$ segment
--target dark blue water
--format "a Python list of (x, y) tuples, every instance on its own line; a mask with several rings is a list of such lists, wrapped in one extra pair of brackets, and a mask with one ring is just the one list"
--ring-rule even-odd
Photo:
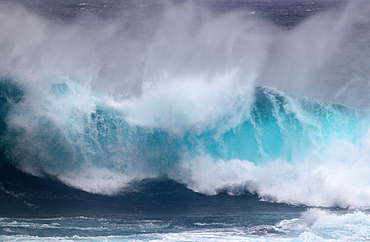
[[(196, 193), (188, 189), (183, 185), (168, 179), (145, 180), (135, 185), (135, 190), (114, 196), (95, 195), (71, 188), (55, 180), (34, 177), (19, 171), (9, 166), (2, 166), (2, 178), (1, 199), (2, 203), (1, 214), (7, 218), (2, 225), (3, 229), (10, 228), (13, 232), (2, 231), (2, 235), (24, 234), (32, 236), (40, 236), (57, 235), (61, 237), (84, 236), (130, 236), (138, 234), (167, 233), (174, 233), (204, 229), (230, 229), (237, 228), (247, 230), (256, 226), (269, 224), (274, 225), (282, 219), (292, 219), (307, 209), (301, 206), (297, 207), (260, 201), (256, 195), (248, 193), (237, 196), (231, 196), (225, 193), (214, 196), (208, 196)], [(13, 227), (11, 222), (18, 221), (20, 214), (26, 223), (35, 223), (50, 224), (59, 220), (60, 226), (49, 228), (44, 228), (42, 233), (36, 228), (29, 230), (23, 226)], [(79, 231), (84, 227), (92, 227), (97, 228), (102, 225), (100, 221), (105, 221), (105, 229), (94, 231)], [(257, 233), (269, 233), (263, 229)]]

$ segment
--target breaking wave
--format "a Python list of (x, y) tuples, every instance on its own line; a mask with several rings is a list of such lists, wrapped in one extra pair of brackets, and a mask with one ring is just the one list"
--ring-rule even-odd
[[(369, 206), (370, 196), (369, 164), (370, 152), (369, 116), (366, 109), (367, 98), (360, 94), (366, 89), (366, 72), (343, 68), (341, 79), (335, 79), (338, 68), (345, 65), (337, 60), (351, 59), (362, 47), (360, 42), (349, 51), (338, 50), (353, 37), (353, 27), (365, 28), (368, 17), (357, 12), (368, 4), (351, 2), (337, 11), (324, 13), (288, 30), (273, 26), (261, 17), (239, 12), (216, 14), (189, 3), (145, 9), (133, 7), (119, 17), (101, 19), (92, 15), (83, 15), (66, 22), (41, 17), (19, 5), (2, 3), (0, 33), (6, 33), (0, 39), (0, 70), (2, 78), (0, 84), (1, 121), (0, 126), (2, 162), (7, 162), (32, 175), (53, 177), (73, 187), (93, 193), (113, 195), (125, 190), (134, 182), (149, 178), (171, 178), (197, 192), (213, 195), (223, 191), (236, 195), (249, 191), (269, 201), (318, 206)], [(317, 88), (319, 74), (325, 80), (322, 91)], [(362, 32), (361, 40), (367, 40), (366, 32)]]

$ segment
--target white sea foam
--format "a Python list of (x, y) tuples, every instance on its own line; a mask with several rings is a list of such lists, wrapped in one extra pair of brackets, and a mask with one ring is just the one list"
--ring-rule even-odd
[(303, 213), (299, 219), (285, 220), (275, 225), (287, 233), (298, 235), (299, 239), (306, 241), (361, 241), (368, 240), (370, 236), (370, 232), (369, 228), (370, 218), (367, 212), (359, 211), (347, 212), (349, 211), (328, 211), (320, 209), (309, 209), (308, 211)]
[[(274, 225), (259, 225), (247, 228), (243, 227), (227, 226), (226, 225), (222, 228), (212, 228), (214, 224), (209, 224), (211, 228), (203, 228), (194, 230), (182, 230), (177, 232), (161, 233), (155, 232), (135, 235), (97, 236), (71, 236), (59, 237), (20, 235), (1, 235), (0, 241), (98, 241), (200, 241), (296, 241), (367, 241), (370, 237), (370, 219), (368, 211), (332, 211), (314, 208), (302, 213), (300, 217), (287, 220), (283, 220)], [(50, 219), (24, 219), (18, 222), (12, 220), (3, 222), (2, 227), (7, 228), (6, 233), (14, 233), (11, 229), (24, 228), (40, 231), (40, 235), (44, 231), (59, 229), (91, 231), (109, 231), (110, 226), (118, 226), (113, 223), (108, 223), (101, 227), (99, 223), (90, 226), (88, 221), (82, 226), (73, 227), (70, 223), (74, 223), (74, 218), (62, 219), (61, 224), (65, 219), (66, 225), (59, 226), (49, 225)], [(140, 228), (153, 229), (167, 227), (167, 223), (161, 224), (161, 221), (142, 221), (137, 224)], [(130, 229), (132, 225), (128, 225), (126, 229)], [(207, 224), (199, 224), (202, 227)], [(49, 222), (44, 224), (45, 220)]]

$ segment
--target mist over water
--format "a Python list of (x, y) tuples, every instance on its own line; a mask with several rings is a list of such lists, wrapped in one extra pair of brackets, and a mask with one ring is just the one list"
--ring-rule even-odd
[[(284, 11), (277, 6), (284, 3), (228, 4), (220, 2), (173, 2), (167, 1), (130, 3), (122, 2), (98, 2), (74, 3), (74, 11), (44, 11), (39, 2), (23, 4), (4, 1), (0, 3), (0, 71), (2, 78), (2, 105), (8, 109), (2, 121), (7, 124), (1, 143), (13, 164), (24, 171), (37, 176), (51, 176), (71, 186), (93, 193), (113, 195), (121, 192), (133, 182), (148, 178), (166, 177), (182, 183), (194, 191), (211, 195), (224, 191), (235, 195), (246, 191), (255, 192), (261, 197), (279, 202), (317, 206), (368, 206), (370, 196), (368, 175), (369, 145), (368, 89), (369, 39), (369, 3), (363, 1), (302, 3), (302, 10), (298, 11), (294, 24), (278, 19), (271, 11)], [(10, 90), (12, 88), (18, 92), (18, 100)]]
[[(347, 59), (356, 57), (360, 52), (360, 46), (339, 58), (332, 59), (347, 48), (344, 43), (350, 41), (352, 27), (366, 20), (366, 4), (357, 2), (333, 2), (333, 11), (319, 11), (329, 3), (303, 4), (304, 10), (298, 14), (304, 15), (308, 10), (314, 13), (287, 30), (277, 24), (279, 20), (269, 21), (274, 15), (265, 17), (256, 10), (256, 6), (240, 3), (239, 9), (235, 3), (199, 2), (186, 1), (182, 3), (174, 3), (163, 1), (150, 2), (140, 1), (136, 3), (122, 2), (108, 2), (102, 6), (97, 3), (69, 3), (81, 9), (72, 15), (68, 9), (60, 13), (61, 19), (44, 14), (51, 10), (36, 1), (28, 4), (32, 11), (20, 4), (13, 4), (6, 1), (2, 3), (3, 35), (1, 42), (3, 57), (1, 66), (3, 71), (15, 75), (28, 72), (36, 79), (50, 79), (50, 77), (64, 75), (71, 76), (99, 91), (132, 96), (140, 94), (142, 83), (200, 77), (210, 82), (217, 76), (227, 75), (231, 72), (236, 72), (241, 82), (250, 82), (247, 76), (255, 76), (258, 81), (255, 85), (266, 85), (282, 88), (287, 92), (302, 95), (310, 95), (302, 91), (323, 83), (316, 80), (325, 74), (334, 76)], [(120, 12), (111, 16), (98, 14), (98, 10), (87, 12), (87, 8), (104, 10), (115, 8)], [(50, 8), (61, 9), (66, 5), (50, 2)], [(325, 82), (339, 82), (339, 80), (324, 76)], [(281, 3), (274, 5), (272, 3), (262, 7), (277, 8)], [(350, 70), (343, 70), (344, 74), (351, 75)], [(351, 82), (345, 78), (344, 83)], [(310, 92), (318, 93), (316, 89)], [(329, 95), (325, 93), (320, 96)]]
[(32, 73), (35, 78), (44, 79), (53, 76), (66, 75), (76, 77), (80, 82), (87, 83), (92, 86), (93, 90), (105, 91), (109, 93), (127, 95), (140, 95), (142, 83), (156, 83), (164, 80), (203, 77), (208, 80), (212, 80), (216, 76), (222, 76), (239, 69), (240, 75), (253, 75), (261, 66), (267, 57), (266, 48), (270, 38), (264, 27), (265, 23), (253, 19), (243, 20), (245, 13), (229, 14), (215, 18), (207, 10), (190, 3), (173, 6), (169, 3), (158, 4), (158, 8), (134, 6), (117, 17), (106, 19), (98, 18), (94, 15), (84, 14), (74, 19), (71, 23), (46, 19), (29, 12), (22, 6), (8, 6), (4, 9), (3, 18), (5, 23), (2, 31), (11, 33), (2, 40), (4, 49), (3, 70), (12, 73), (21, 70)]

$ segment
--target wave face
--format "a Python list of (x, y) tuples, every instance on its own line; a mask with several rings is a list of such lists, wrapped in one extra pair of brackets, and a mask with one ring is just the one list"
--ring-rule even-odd
[[(268, 3), (257, 4), (256, 11), (241, 11), (245, 6), (214, 7), (209, 3), (188, 2), (174, 3), (165, 2), (130, 4), (109, 15), (105, 14), (114, 2), (97, 7), (89, 3), (74, 6), (76, 14), (59, 17), (38, 13), (40, 6), (28, 7), (5, 1), (0, 3), (0, 106), (1, 161), (35, 176), (54, 178), (68, 185), (91, 193), (113, 195), (130, 190), (136, 182), (151, 178), (171, 179), (198, 193), (213, 195), (223, 192), (235, 195), (251, 192), (268, 201), (315, 206), (333, 206), (350, 207), (369, 206), (370, 196), (369, 164), (370, 152), (368, 81), (368, 49), (369, 3), (360, 1), (325, 3), (333, 10), (326, 12), (314, 3), (293, 7), (308, 19), (292, 16), (289, 24), (274, 17), (276, 8)], [(88, 6), (95, 11), (77, 13)]]
[[(198, 98), (207, 98), (207, 90), (214, 94), (212, 85), (199, 86), (198, 90), (202, 95), (186, 101), (187, 89), (181, 86), (190, 82), (158, 85), (144, 90), (141, 97), (121, 100), (115, 100), (106, 96), (100, 96), (68, 79), (63, 79), (37, 98), (8, 80), (2, 82), (2, 104), (4, 112), (2, 130), (3, 147), (13, 163), (22, 170), (37, 176), (52, 176), (71, 186), (93, 193), (115, 194), (129, 188), (131, 183), (142, 179), (168, 177), (186, 185), (194, 191), (212, 195), (225, 190), (232, 194), (239, 194), (245, 191), (256, 192), (262, 197), (276, 201), (289, 203), (328, 206), (366, 206), (368, 199), (366, 176), (368, 167), (365, 161), (368, 155), (367, 134), (370, 119), (367, 114), (338, 105), (295, 98), (273, 88), (259, 87), (252, 91), (240, 89), (237, 93), (228, 94), (226, 88), (222, 88), (224, 95), (209, 97), (209, 105), (196, 105)], [(175, 97), (169, 90), (186, 90), (185, 94), (178, 91)]]

